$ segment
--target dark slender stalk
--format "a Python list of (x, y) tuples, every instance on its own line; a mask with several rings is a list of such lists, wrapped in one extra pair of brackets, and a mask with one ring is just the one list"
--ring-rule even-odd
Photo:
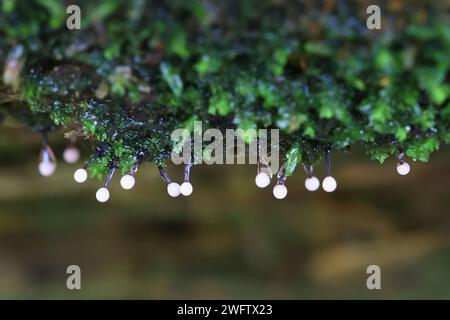
[(281, 185), (285, 185), (284, 184), (287, 178), (287, 175), (286, 177), (284, 170), (278, 177), (278, 179), (277, 184)]
[(43, 131), (42, 133), (43, 137), (43, 141), (42, 142), (43, 148), (47, 148), (49, 144), (48, 136), (48, 132), (47, 131)]
[(330, 149), (328, 146), (325, 150), (325, 156), (326, 176), (330, 176), (331, 174), (331, 168), (330, 153)]
[(311, 178), (313, 174), (313, 166), (311, 165), (304, 165), (304, 168), (308, 178)]
[(277, 184), (282, 185), (284, 185), (285, 181), (286, 181), (287, 177), (285, 173), (285, 169), (286, 161), (281, 167), (278, 173), (278, 177)]
[(94, 156), (89, 159), (85, 164), (83, 167), (83, 169), (87, 169), (92, 163), (96, 158), (95, 154)]
[(138, 170), (144, 159), (144, 154), (143, 152), (139, 152), (136, 157), (136, 162), (135, 164), (131, 169), (129, 173), (130, 175), (134, 176)]
[(138, 170), (140, 164), (138, 163), (134, 166), (133, 166), (129, 173), (130, 175), (134, 176)]
[(47, 162), (51, 161), (52, 157), (54, 160), (54, 155), (49, 145), (48, 135), (47, 131), (43, 131), (42, 133), (43, 137), (42, 144), (42, 149), (41, 153), (42, 159), (43, 162)]
[(164, 182), (169, 183), (171, 182), (171, 180), (168, 176), (166, 172), (162, 166), (158, 166), (158, 167), (160, 174), (160, 175)]
[(108, 188), (111, 180), (113, 176), (116, 169), (116, 167), (111, 167), (108, 173), (104, 186), (106, 188)]
[(271, 169), (269, 165), (262, 155), (261, 152), (262, 146), (258, 139), (257, 151), (258, 149), (257, 164), (257, 174), (258, 174), (262, 171), (261, 169), (263, 168), (268, 170), (264, 170), (270, 177), (270, 178), (272, 177), (272, 173)]
[(399, 149), (399, 150), (396, 155), (398, 160), (400, 164), (403, 164), (404, 162), (404, 157), (405, 155), (403, 149)]
[(93, 156), (87, 161), (83, 167), (83, 169), (87, 169), (96, 159), (102, 155), (103, 151), (101, 149), (97, 149), (97, 150)]
[(189, 163), (185, 165), (184, 176), (184, 181), (188, 182), (190, 178), (190, 170), (192, 166), (192, 163), (189, 162)]

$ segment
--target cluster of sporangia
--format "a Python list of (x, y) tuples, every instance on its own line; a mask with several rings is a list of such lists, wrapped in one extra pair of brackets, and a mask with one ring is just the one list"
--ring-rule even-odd
[[(326, 148), (325, 155), (326, 175), (322, 182), (322, 187), (324, 191), (329, 192), (335, 191), (337, 187), (337, 183), (335, 178), (331, 176), (330, 155), (330, 150)], [(284, 199), (287, 195), (288, 191), (284, 183), (286, 179), (283, 168), (283, 166), (278, 174), (278, 179), (276, 184), (273, 189), (273, 194), (276, 199)], [(304, 184), (306, 189), (312, 192), (318, 190), (321, 184), (319, 179), (313, 175), (313, 167), (309, 164), (304, 166), (307, 176)], [(271, 184), (271, 175), (266, 172), (260, 172), (258, 167), (258, 173), (255, 179), (256, 185), (260, 188), (265, 188)], [(398, 162), (397, 165), (397, 172), (401, 175), (407, 175), (410, 171), (410, 165), (404, 161), (404, 153), (400, 151), (397, 155)]]
[[(166, 184), (169, 196), (176, 197), (180, 195), (187, 196), (191, 195), (193, 191), (193, 186), (189, 181), (190, 171), (192, 164), (186, 164), (184, 172), (184, 181), (181, 185), (172, 181), (162, 167), (158, 167), (161, 177)], [(48, 143), (47, 137), (44, 134), (44, 139), (42, 149), (40, 154), (39, 171), (42, 176), (50, 176), (56, 171), (56, 159), (54, 154)], [(256, 186), (260, 188), (265, 188), (270, 185), (272, 174), (266, 163), (258, 163), (258, 172), (255, 179)], [(330, 192), (336, 191), (337, 183), (330, 173), (330, 151), (328, 148), (325, 152), (326, 175), (322, 182), (323, 191)], [(273, 189), (273, 194), (276, 199), (284, 199), (288, 192), (285, 183), (287, 177), (284, 172), (284, 166), (282, 166), (277, 175), (277, 182)], [(104, 185), (97, 190), (96, 195), (96, 199), (100, 202), (105, 202), (109, 200), (110, 194), (108, 187), (116, 169), (115, 167), (111, 167), (109, 171)], [(120, 180), (120, 184), (123, 189), (128, 190), (132, 189), (135, 184), (135, 175), (142, 161), (137, 161), (136, 165), (132, 168), (128, 174), (122, 176)], [(305, 183), (305, 188), (310, 192), (318, 190), (321, 184), (318, 178), (313, 175), (313, 166), (304, 165), (307, 176)], [(80, 153), (72, 141), (66, 148), (63, 153), (63, 158), (67, 163), (72, 164), (76, 163), (80, 157)], [(78, 183), (82, 183), (86, 181), (88, 177), (87, 169), (94, 159), (89, 160), (82, 168), (77, 169), (74, 173), (74, 180)], [(404, 161), (404, 155), (402, 151), (397, 154), (398, 161), (397, 166), (397, 172), (401, 175), (407, 175), (410, 171), (410, 165)]]

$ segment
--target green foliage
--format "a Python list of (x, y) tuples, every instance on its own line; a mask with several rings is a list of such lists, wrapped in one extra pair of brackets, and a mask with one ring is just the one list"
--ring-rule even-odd
[(428, 161), (429, 157), (430, 154), (434, 151), (438, 150), (439, 148), (439, 141), (435, 138), (425, 138), (427, 139), (419, 140), (415, 141), (410, 144), (406, 152), (407, 155), (415, 160), (417, 159), (424, 162)]
[(176, 97), (180, 97), (182, 95), (183, 87), (183, 83), (180, 77), (180, 76), (169, 64), (165, 63), (161, 63), (160, 68), (163, 78), (165, 81), (169, 86), (172, 91), (172, 92)]
[(285, 164), (285, 168), (284, 168), (286, 176), (291, 176), (295, 170), (295, 169), (299, 163), (301, 163), (302, 158), (301, 153), (299, 146), (294, 146), (287, 152), (286, 157), (287, 159)]
[[(289, 176), (300, 163), (314, 164), (321, 160), (325, 147), (341, 150), (362, 142), (371, 158), (382, 162), (402, 149), (411, 158), (426, 162), (431, 153), (450, 140), (450, 87), (449, 82), (450, 26), (444, 13), (448, 7), (444, 2), (421, 3), (398, 0), (398, 5), (409, 8), (399, 12), (388, 6), (382, 6), (382, 15), (390, 17), (381, 31), (368, 31), (358, 8), (366, 2), (332, 1), (317, 14), (315, 1), (262, 0), (228, 1), (141, 1), (105, 0), (100, 3), (84, 0), (78, 2), (82, 12), (82, 31), (68, 31), (65, 27), (65, 2), (56, 0), (11, 1), (3, 0), (0, 7), (0, 64), (10, 66), (18, 58), (18, 88), (1, 84), (0, 110), (37, 130), (49, 130), (56, 126), (75, 127), (80, 136), (92, 142), (93, 150), (104, 150), (91, 167), (91, 175), (102, 176), (112, 163), (125, 172), (131, 168), (138, 154), (143, 153), (145, 160), (163, 164), (170, 156), (173, 145), (170, 136), (173, 129), (188, 128), (191, 132), (194, 120), (203, 121), (203, 128), (280, 128), (281, 151), (287, 160), (285, 168)], [(23, 56), (14, 58), (14, 47), (24, 46)], [(6, 68), (13, 80), (16, 71)]]
[(224, 116), (228, 114), (233, 111), (233, 107), (230, 96), (228, 93), (222, 91), (215, 93), (210, 99), (209, 104), (208, 113), (212, 115), (219, 115)]

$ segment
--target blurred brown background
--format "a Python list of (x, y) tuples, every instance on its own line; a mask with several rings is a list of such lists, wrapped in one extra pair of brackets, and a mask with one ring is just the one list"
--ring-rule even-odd
[[(289, 299), (324, 298), (450, 298), (450, 258), (449, 169), (450, 151), (446, 146), (432, 156), (429, 164), (413, 163), (410, 175), (403, 178), (396, 173), (394, 160), (388, 160), (383, 166), (371, 160), (357, 148), (349, 155), (333, 154), (332, 171), (338, 182), (338, 191), (332, 194), (307, 192), (303, 186), (305, 176), (301, 168), (287, 182), (289, 193), (287, 199), (280, 201), (274, 199), (269, 188), (260, 191), (254, 184), (255, 168), (251, 166), (197, 166), (192, 169), (193, 195), (188, 198), (169, 198), (155, 166), (147, 163), (138, 171), (136, 188), (131, 191), (121, 191), (117, 175), (112, 181), (110, 202), (102, 205), (95, 200), (95, 191), (102, 182), (92, 179), (80, 186), (72, 180), (73, 171), (83, 163), (74, 166), (62, 163), (61, 156), (65, 143), (60, 131), (50, 137), (59, 160), (56, 174), (49, 178), (40, 177), (36, 169), (41, 137), (19, 128), (13, 129), (2, 127), (0, 131), (0, 298), (142, 298), (146, 299), (173, 298), (285, 298)], [(82, 291), (69, 291), (66, 287), (66, 267), (75, 263), (82, 268)], [(382, 290), (369, 291), (366, 286), (366, 267), (372, 264), (380, 265), (382, 273)], [(170, 167), (168, 171), (175, 181), (182, 181), (182, 167)], [(89, 151), (80, 143), (80, 148), (85, 158)], [(320, 169), (317, 176), (324, 177)]]

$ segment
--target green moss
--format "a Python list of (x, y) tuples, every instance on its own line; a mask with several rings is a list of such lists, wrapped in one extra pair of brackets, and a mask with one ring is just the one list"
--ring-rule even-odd
[(288, 151), (286, 155), (286, 162), (284, 170), (285, 170), (285, 174), (288, 176), (292, 175), (296, 168), (299, 163), (301, 163), (302, 158), (301, 151), (299, 146), (293, 146)]
[(145, 160), (162, 164), (169, 159), (173, 143), (169, 137), (173, 129), (184, 127), (192, 129), (193, 120), (202, 120), (204, 128), (280, 128), (281, 153), (287, 161), (286, 170), (290, 175), (300, 163), (314, 164), (321, 160), (324, 149), (343, 150), (355, 143), (363, 143), (371, 158), (382, 162), (402, 149), (411, 158), (424, 161), (443, 143), (449, 143), (450, 112), (449, 105), (450, 32), (445, 3), (397, 1), (405, 9), (399, 12), (382, 5), (382, 13), (391, 23), (384, 19), (382, 31), (368, 31), (359, 8), (365, 1), (331, 1), (318, 11), (314, 1), (262, 0), (231, 1), (145, 1), (105, 0), (100, 4), (85, 0), (79, 2), (82, 12), (82, 31), (68, 31), (65, 27), (65, 8), (61, 0), (44, 1), (38, 0), (18, 2), (3, 0), (0, 7), (0, 64), (5, 65), (18, 44), (24, 47), (17, 91), (11, 86), (1, 84), (0, 109), (36, 130), (50, 130), (57, 126), (78, 127), (81, 136), (91, 141), (94, 149), (103, 149), (102, 155), (92, 164), (91, 175), (103, 176), (112, 163), (125, 172), (131, 168), (138, 154), (143, 153)]

